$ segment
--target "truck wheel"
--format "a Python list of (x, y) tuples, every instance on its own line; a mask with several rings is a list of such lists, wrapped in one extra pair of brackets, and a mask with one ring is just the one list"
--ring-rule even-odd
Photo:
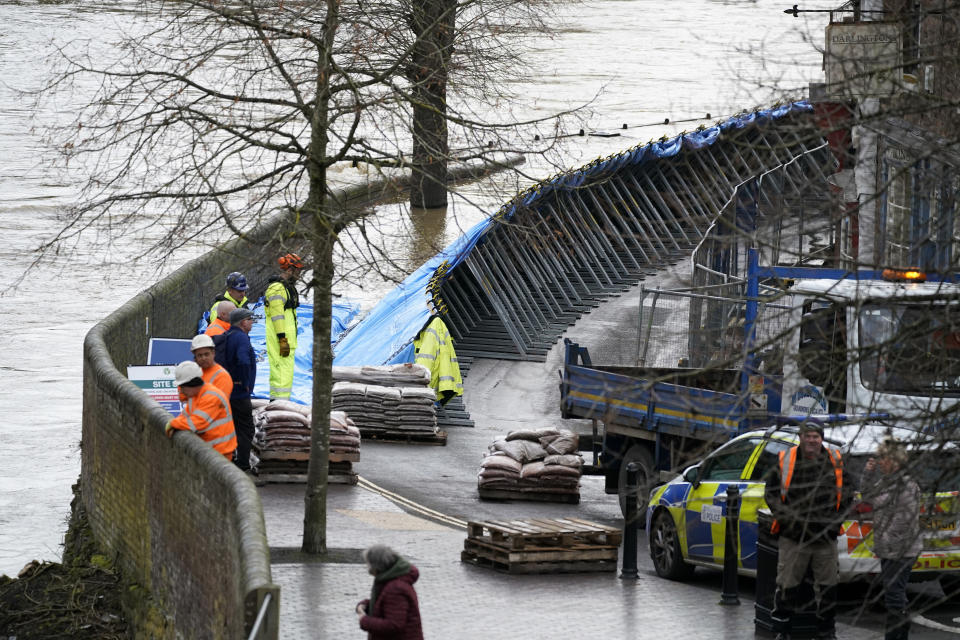
[(656, 484), (653, 457), (647, 448), (639, 444), (635, 444), (628, 449), (623, 458), (619, 469), (618, 484), (619, 501), (622, 514), (626, 517), (626, 499), (627, 474), (626, 467), (631, 462), (636, 462), (640, 468), (638, 474), (638, 490), (636, 495), (637, 507), (638, 525), (641, 529), (645, 527), (647, 506), (650, 490)]
[(672, 580), (682, 580), (690, 577), (693, 573), (694, 567), (683, 560), (679, 539), (675, 524), (669, 512), (661, 510), (656, 515), (651, 525), (652, 529), (649, 535), (649, 547), (651, 559), (658, 576)]

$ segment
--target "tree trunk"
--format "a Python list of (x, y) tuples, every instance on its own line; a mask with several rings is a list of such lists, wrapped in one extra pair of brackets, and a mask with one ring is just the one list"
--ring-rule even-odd
[(314, 293), (312, 415), (310, 458), (307, 479), (302, 550), (307, 553), (320, 554), (326, 553), (326, 503), (328, 484), (329, 456), (329, 415), (331, 408), (332, 370), (331, 328), (332, 286), (334, 274), (333, 253), (335, 242), (335, 234), (325, 222), (321, 212), (316, 213), (315, 235), (313, 242)]
[(414, 0), (411, 19), (412, 29), (417, 40), (413, 48), (411, 65), (407, 74), (412, 83), (413, 105), (413, 137), (411, 189), (411, 206), (417, 208), (434, 208), (447, 206), (447, 185), (449, 147), (446, 114), (446, 90), (455, 20), (456, 0)]
[(302, 552), (314, 554), (326, 554), (326, 513), (329, 465), (329, 414), (331, 409), (332, 367), (333, 355), (331, 345), (332, 290), (334, 275), (333, 254), (337, 236), (327, 197), (326, 168), (330, 99), (330, 72), (334, 38), (339, 25), (340, 0), (326, 0), (327, 13), (323, 34), (324, 49), (320, 51), (315, 89), (316, 105), (311, 115), (311, 141), (306, 162), (309, 184), (307, 199), (302, 211), (313, 222), (312, 239), (313, 278), (312, 283), (314, 312), (313, 327), (313, 364), (311, 446), (306, 487)]

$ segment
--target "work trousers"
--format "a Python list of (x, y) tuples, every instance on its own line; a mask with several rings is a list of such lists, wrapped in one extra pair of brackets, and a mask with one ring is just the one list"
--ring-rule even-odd
[(289, 340), (290, 354), (285, 357), (280, 356), (279, 342), (276, 336), (267, 335), (267, 352), (270, 371), (269, 378), (271, 399), (289, 399), (291, 395), (294, 376), (294, 358), (296, 347), (296, 340)]
[(832, 631), (835, 625), (836, 595), (836, 587), (838, 580), (838, 553), (836, 541), (831, 539), (800, 543), (781, 536), (779, 540), (779, 549), (777, 571), (777, 586), (774, 609), (772, 617), (779, 627), (780, 631), (790, 632), (790, 622), (794, 611), (809, 603), (798, 602), (798, 592), (809, 567), (813, 575), (816, 604), (816, 614), (818, 631), (822, 633)]
[(230, 402), (237, 442), (237, 447), (234, 460), (236, 466), (245, 471), (250, 468), (249, 458), (254, 432), (254, 424), (252, 414), (252, 406), (250, 398), (231, 398)]
[(881, 558), (881, 576), (884, 588), (884, 605), (887, 610), (902, 611), (906, 609), (907, 605), (906, 589), (912, 568), (916, 561), (916, 557), (908, 558)]

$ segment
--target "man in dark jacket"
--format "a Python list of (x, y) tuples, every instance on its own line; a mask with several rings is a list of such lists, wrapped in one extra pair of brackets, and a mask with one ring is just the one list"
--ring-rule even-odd
[(836, 539), (850, 503), (850, 489), (839, 452), (823, 446), (823, 427), (819, 422), (809, 419), (800, 425), (800, 444), (780, 454), (780, 462), (766, 476), (765, 500), (776, 520), (774, 527), (779, 531), (779, 553), (774, 611), (772, 615), (778, 631), (777, 639), (790, 639), (792, 612), (802, 603), (797, 601), (799, 588), (809, 567), (812, 571), (817, 599), (818, 638), (835, 639), (836, 586), (838, 581), (838, 552)]
[(233, 381), (233, 390), (230, 396), (230, 401), (237, 438), (237, 447), (235, 463), (241, 470), (250, 471), (249, 456), (254, 432), (251, 399), (256, 377), (256, 358), (248, 335), (253, 325), (254, 315), (249, 309), (239, 308), (232, 311), (230, 315), (230, 330), (214, 338), (215, 348), (215, 361), (226, 369)]
[(368, 640), (423, 640), (422, 626), (417, 595), (413, 586), (419, 576), (418, 569), (385, 545), (374, 545), (364, 551), (363, 557), (374, 580), (370, 599), (361, 601), (356, 608), (360, 628), (368, 632)]

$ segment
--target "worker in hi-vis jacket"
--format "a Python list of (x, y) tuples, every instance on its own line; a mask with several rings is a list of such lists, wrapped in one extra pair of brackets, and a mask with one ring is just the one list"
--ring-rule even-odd
[(303, 262), (299, 255), (289, 252), (278, 259), (280, 274), (270, 278), (264, 295), (266, 308), (266, 341), (270, 373), (269, 378), (271, 399), (280, 398), (287, 399), (291, 396), (294, 372), (294, 359), (297, 343), (297, 325), (296, 310), (299, 305), (299, 295), (294, 285), (303, 268)]
[(435, 390), (439, 404), (444, 405), (454, 397), (462, 395), (463, 390), (462, 379), (452, 337), (436, 310), (432, 300), (428, 300), (427, 306), (432, 314), (414, 339), (415, 363), (427, 367), (431, 373), (430, 386)]

